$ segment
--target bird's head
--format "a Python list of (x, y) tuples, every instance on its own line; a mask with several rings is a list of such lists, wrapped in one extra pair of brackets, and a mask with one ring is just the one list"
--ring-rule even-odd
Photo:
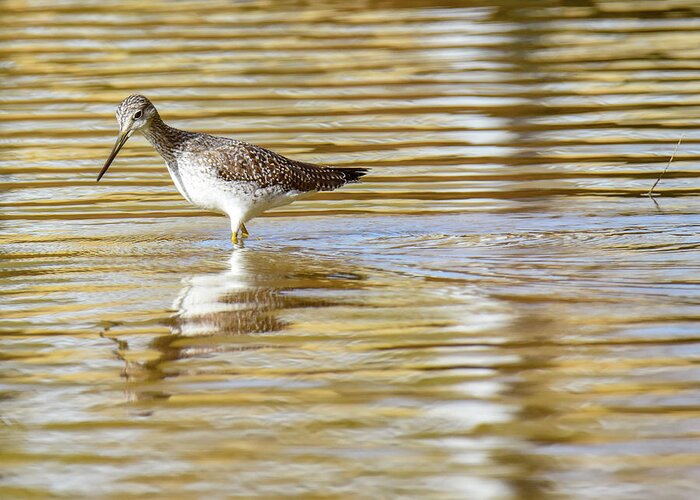
[(116, 116), (119, 127), (119, 134), (112, 150), (97, 178), (98, 182), (106, 172), (114, 159), (131, 135), (136, 131), (149, 126), (153, 118), (157, 116), (157, 111), (154, 105), (145, 97), (141, 95), (134, 94), (124, 99), (117, 108), (116, 112)]
[(120, 133), (131, 133), (148, 125), (157, 113), (156, 109), (149, 99), (141, 95), (135, 94), (124, 99), (119, 105), (116, 110), (116, 116), (120, 129)]

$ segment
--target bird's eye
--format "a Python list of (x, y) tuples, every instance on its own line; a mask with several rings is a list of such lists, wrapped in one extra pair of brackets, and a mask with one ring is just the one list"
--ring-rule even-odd
[(134, 114), (134, 118), (137, 119), (141, 117), (142, 115), (142, 111), (140, 110), (138, 111)]

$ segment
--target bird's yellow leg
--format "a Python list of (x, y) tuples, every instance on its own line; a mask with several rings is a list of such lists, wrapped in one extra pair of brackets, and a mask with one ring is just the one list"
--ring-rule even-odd
[(238, 230), (234, 231), (236, 232), (232, 232), (231, 239), (232, 244), (236, 245), (239, 243), (238, 234)]
[(242, 238), (247, 238), (249, 235), (249, 233), (244, 223), (241, 223), (240, 227), (241, 231), (241, 234)]

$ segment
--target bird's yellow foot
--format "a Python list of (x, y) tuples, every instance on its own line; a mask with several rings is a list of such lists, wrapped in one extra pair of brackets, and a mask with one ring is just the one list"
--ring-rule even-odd
[[(249, 236), (247, 229), (242, 222), (234, 233), (233, 231), (231, 237), (231, 242), (235, 245), (243, 244), (243, 240)], [(240, 237), (238, 236), (240, 231)]]

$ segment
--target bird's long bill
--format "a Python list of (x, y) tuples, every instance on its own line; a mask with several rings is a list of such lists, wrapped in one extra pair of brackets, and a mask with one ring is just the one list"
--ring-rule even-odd
[(101, 170), (97, 178), (97, 182), (99, 182), (108, 169), (120, 150), (129, 138), (131, 134), (128, 132), (120, 133), (110, 154), (104, 165)]

